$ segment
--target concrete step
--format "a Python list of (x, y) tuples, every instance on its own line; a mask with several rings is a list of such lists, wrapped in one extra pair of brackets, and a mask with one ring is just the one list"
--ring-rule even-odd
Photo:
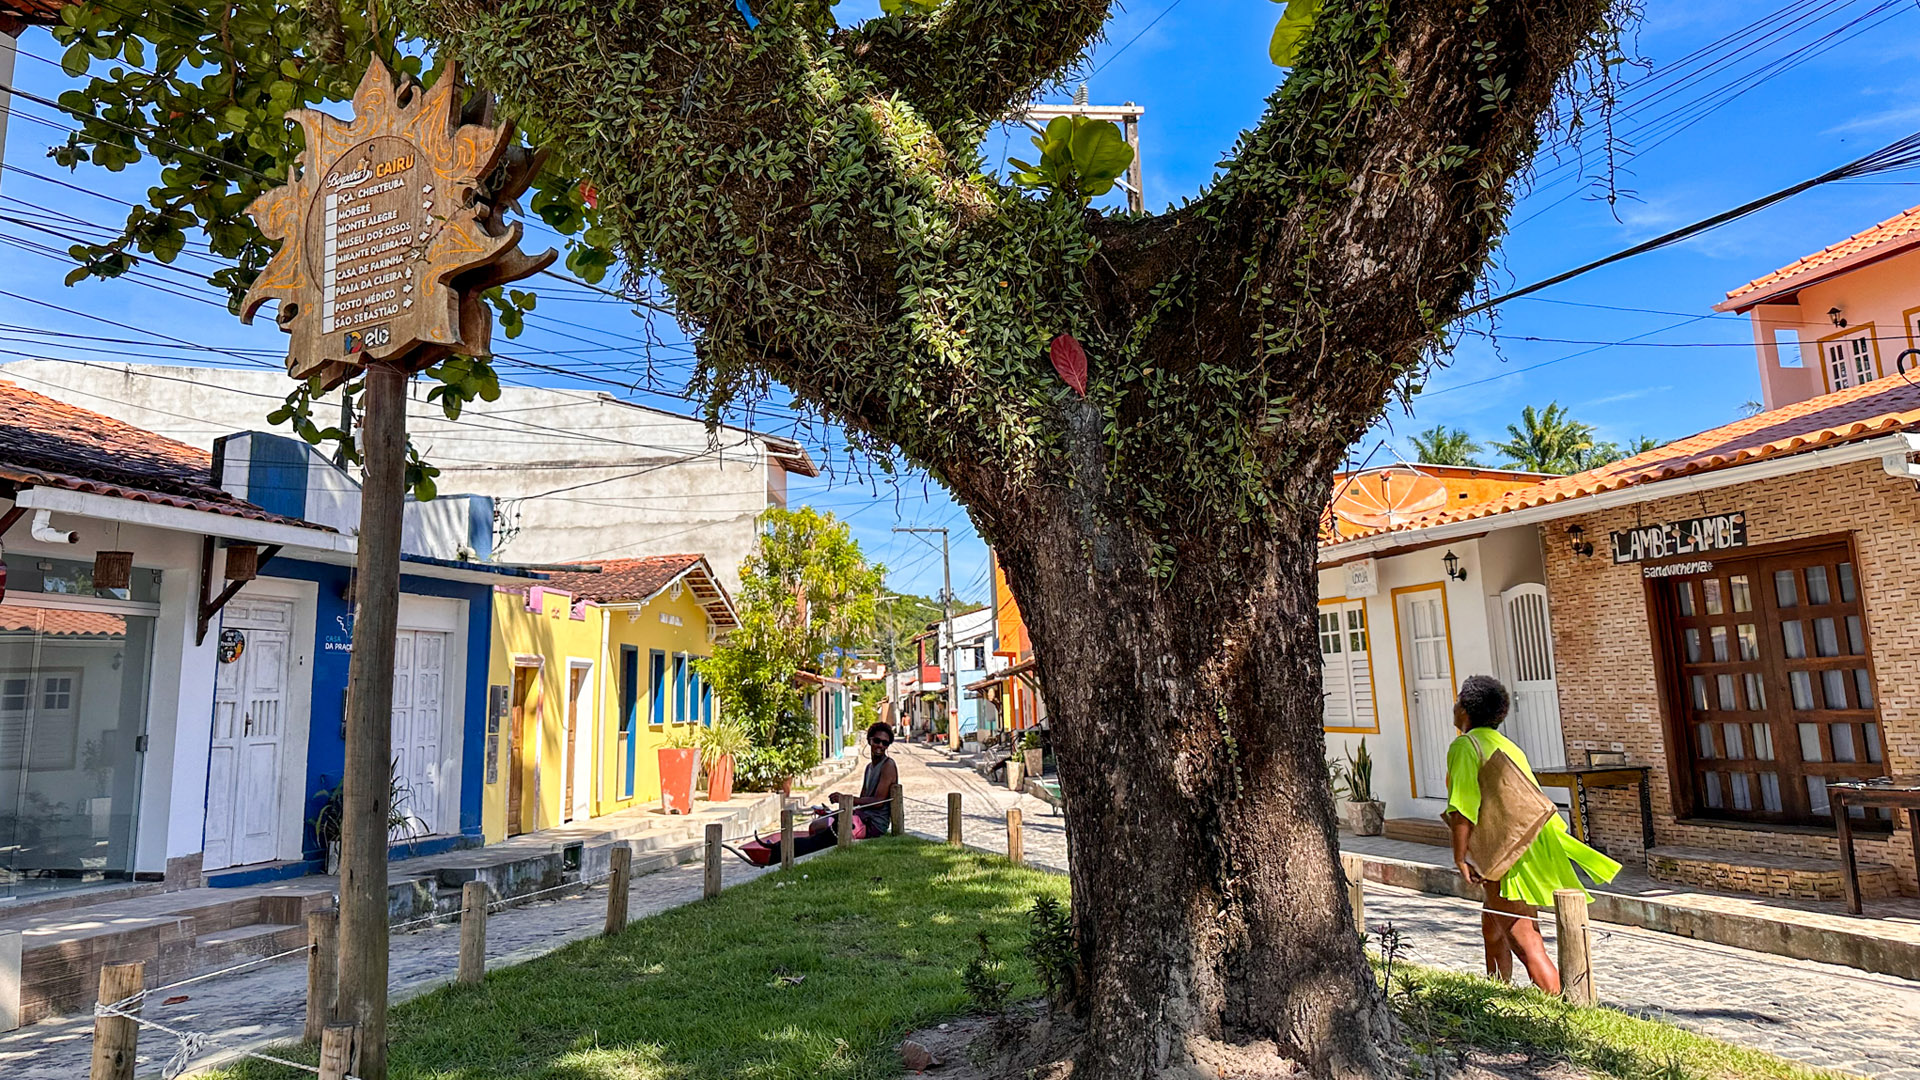
[(1386, 819), (1383, 835), (1388, 839), (1450, 848), (1451, 840), (1450, 830), (1445, 823), (1435, 819), (1413, 818)]
[(305, 925), (262, 923), (235, 927), (199, 936), (192, 941), (193, 960), (191, 966), (201, 971), (209, 971), (299, 948), (307, 944), (308, 936)]
[[(1743, 894), (1791, 899), (1836, 901), (1843, 898), (1843, 864), (1835, 860), (1676, 846), (1661, 846), (1646, 850), (1647, 875), (1660, 881)], [(1898, 875), (1891, 866), (1863, 862), (1857, 873), (1862, 897), (1871, 899), (1900, 896)]]

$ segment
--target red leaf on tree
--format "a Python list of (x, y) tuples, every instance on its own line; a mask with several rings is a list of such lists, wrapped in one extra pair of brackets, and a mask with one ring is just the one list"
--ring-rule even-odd
[(1050, 357), (1053, 367), (1064, 382), (1080, 396), (1086, 396), (1088, 376), (1088, 361), (1082, 345), (1070, 334), (1064, 333), (1054, 338), (1050, 346)]
[(595, 208), (597, 204), (597, 190), (593, 185), (583, 180), (579, 185), (579, 191), (586, 206), (590, 209)]

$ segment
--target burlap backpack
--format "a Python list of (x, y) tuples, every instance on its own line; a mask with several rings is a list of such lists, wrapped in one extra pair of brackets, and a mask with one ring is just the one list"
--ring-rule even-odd
[(1554, 804), (1502, 749), (1489, 754), (1471, 734), (1467, 735), (1482, 761), (1479, 772), (1480, 804), (1478, 819), (1469, 837), (1468, 853), (1477, 871), (1488, 880), (1504, 879), (1556, 812)]

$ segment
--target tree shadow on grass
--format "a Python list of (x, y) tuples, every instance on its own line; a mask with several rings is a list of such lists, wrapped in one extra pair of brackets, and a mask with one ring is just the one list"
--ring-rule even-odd
[[(394, 1080), (890, 1080), (899, 1075), (898, 1041), (910, 1030), (957, 1014), (968, 1006), (960, 977), (981, 930), (1010, 961), (1024, 940), (1027, 912), (1037, 893), (1065, 898), (1065, 881), (994, 858), (909, 838), (873, 840), (728, 890), (720, 896), (635, 922), (620, 936), (579, 941), (535, 961), (490, 973), (481, 986), (449, 986), (396, 1008), (390, 1022), (390, 1071)], [(296, 1075), (255, 1063), (224, 1074), (237, 1080)], [(1017, 995), (1038, 993), (1023, 963), (1009, 963)]]

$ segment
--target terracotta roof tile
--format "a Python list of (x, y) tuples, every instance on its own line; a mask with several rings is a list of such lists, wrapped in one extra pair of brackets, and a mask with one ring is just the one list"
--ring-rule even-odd
[[(701, 554), (671, 554), (644, 558), (605, 560), (578, 565), (600, 567), (599, 572), (551, 570), (539, 587), (565, 592), (577, 599), (602, 604), (645, 601), (666, 588), (677, 579), (686, 578), (688, 586), (720, 629), (730, 629), (738, 624), (731, 600)], [(524, 592), (527, 587), (521, 586), (512, 591)]]
[(1886, 254), (1920, 243), (1920, 207), (1915, 207), (1748, 283), (1727, 293), (1727, 302), (1716, 307), (1723, 309), (1750, 306), (1765, 298), (1763, 294), (1772, 294), (1796, 279), (1813, 277), (1817, 272), (1843, 260), (1885, 247), (1890, 247)]
[(1342, 537), (1342, 542), (1492, 516), (1692, 474), (1704, 473), (1920, 426), (1920, 387), (1898, 377), (1890, 377), (1783, 407), (1684, 438), (1595, 470), (1551, 479), (1472, 504), (1422, 516), (1390, 529), (1384, 528)]
[(548, 571), (548, 581), (540, 583), (544, 587), (567, 592), (577, 598), (599, 603), (644, 600), (666, 587), (673, 579), (703, 560), (703, 556), (696, 554), (674, 554), (646, 558), (605, 560), (580, 566), (600, 566), (599, 572)]
[(18, 486), (51, 486), (256, 520), (322, 527), (269, 512), (234, 496), (213, 484), (210, 454), (104, 415), (85, 410), (0, 379), (0, 480)]
[(123, 616), (98, 612), (47, 608), (17, 609), (0, 607), (0, 632), (35, 632), (56, 637), (120, 637), (126, 634), (126, 622)]

